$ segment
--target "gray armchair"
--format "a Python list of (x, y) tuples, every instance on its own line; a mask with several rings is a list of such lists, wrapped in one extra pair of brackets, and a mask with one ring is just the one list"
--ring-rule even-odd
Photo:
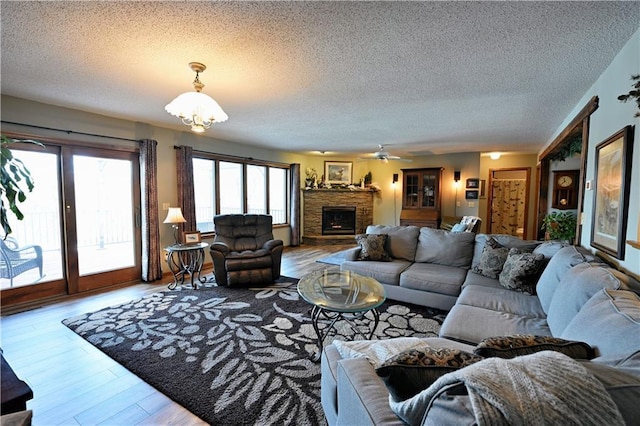
[(267, 284), (273, 282), (280, 277), (281, 258), (284, 246), (282, 240), (274, 240), (272, 230), (272, 217), (268, 215), (242, 214), (234, 215), (220, 215), (214, 217), (215, 236), (214, 241), (210, 248), (216, 282), (220, 286), (233, 286)]

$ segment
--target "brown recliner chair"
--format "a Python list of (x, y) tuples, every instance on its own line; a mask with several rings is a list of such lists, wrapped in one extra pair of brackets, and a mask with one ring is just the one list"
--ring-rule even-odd
[(272, 230), (272, 217), (268, 215), (242, 214), (214, 216), (215, 238), (209, 250), (212, 256), (216, 283), (220, 286), (232, 286), (266, 284), (272, 283), (280, 277), (281, 258), (284, 246), (282, 240), (274, 240)]

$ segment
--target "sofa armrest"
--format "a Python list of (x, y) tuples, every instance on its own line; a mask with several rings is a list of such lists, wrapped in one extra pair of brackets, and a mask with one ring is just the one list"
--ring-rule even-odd
[(357, 426), (362, 425), (403, 425), (402, 421), (393, 412), (389, 405), (389, 394), (385, 385), (377, 375), (371, 364), (363, 358), (355, 358), (353, 359), (346, 359), (338, 362), (337, 379), (338, 388), (337, 395), (339, 403), (337, 425)]
[(220, 242), (215, 242), (211, 244), (210, 249), (211, 251), (215, 251), (220, 252), (225, 255), (229, 253), (230, 252), (230, 248), (224, 243)]
[(264, 244), (262, 248), (271, 251), (275, 248), (279, 246), (283, 246), (283, 241), (281, 240), (269, 240)]
[(360, 256), (361, 248), (360, 246), (346, 250), (345, 253), (345, 261), (354, 261), (358, 260), (359, 256)]

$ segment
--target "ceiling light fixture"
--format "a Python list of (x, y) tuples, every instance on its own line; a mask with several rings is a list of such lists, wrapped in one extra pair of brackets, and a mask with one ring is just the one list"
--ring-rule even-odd
[(203, 72), (207, 68), (204, 64), (196, 62), (192, 62), (188, 65), (197, 74), (193, 83), (196, 92), (187, 92), (180, 95), (165, 107), (165, 110), (172, 115), (180, 118), (185, 125), (191, 126), (191, 130), (197, 133), (201, 133), (210, 128), (212, 124), (226, 121), (229, 117), (222, 109), (215, 100), (201, 92), (204, 86), (199, 79), (199, 73)]
[(491, 159), (493, 160), (497, 160), (501, 157), (501, 153), (497, 152), (493, 152), (489, 154)]

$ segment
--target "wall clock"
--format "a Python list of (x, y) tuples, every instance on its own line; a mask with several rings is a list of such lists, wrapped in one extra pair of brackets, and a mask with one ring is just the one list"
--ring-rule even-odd
[(578, 188), (579, 170), (566, 170), (562, 171), (553, 171), (553, 188), (552, 207), (556, 209), (564, 210), (577, 208), (578, 200)]

